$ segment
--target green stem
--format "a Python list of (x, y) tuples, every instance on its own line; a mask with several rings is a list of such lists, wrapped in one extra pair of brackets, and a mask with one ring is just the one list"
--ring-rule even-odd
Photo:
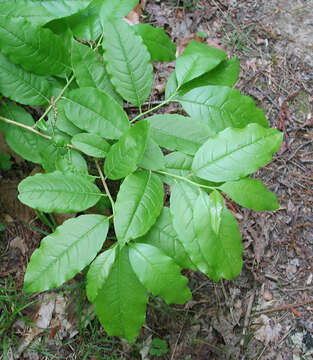
[[(31, 132), (48, 140), (52, 140), (52, 137), (48, 135), (42, 133), (35, 129), (31, 126), (28, 126), (24, 124), (8, 119), (4, 117), (0, 116), (0, 120), (5, 122), (22, 128)], [(81, 152), (81, 150), (71, 144), (66, 144), (66, 146), (73, 149)]]
[(162, 171), (158, 170), (160, 171), (154, 171), (157, 173), (165, 175), (182, 180), (187, 182), (200, 188), (204, 188), (212, 190), (216, 189), (216, 187), (209, 186), (200, 184), (190, 180), (188, 178), (174, 174)]
[[(49, 106), (39, 119), (38, 122), (40, 122), (50, 111), (57, 102), (63, 95), (66, 90), (73, 80), (74, 78), (74, 74), (68, 81), (67, 83), (61, 91), (53, 102), (51, 100), (51, 104)], [(36, 122), (33, 126), (33, 128), (36, 128), (37, 124)]]
[(142, 112), (129, 122), (132, 123), (134, 122), (143, 116), (149, 113), (158, 109), (171, 101), (177, 95), (177, 91), (175, 91), (169, 98), (165, 100), (161, 103), (154, 107), (144, 112)]
[(97, 169), (101, 179), (103, 185), (107, 196), (108, 196), (109, 199), (112, 207), (113, 215), (114, 217), (115, 211), (115, 204), (111, 195), (109, 189), (107, 185), (102, 171), (100, 167), (97, 159), (94, 159)]

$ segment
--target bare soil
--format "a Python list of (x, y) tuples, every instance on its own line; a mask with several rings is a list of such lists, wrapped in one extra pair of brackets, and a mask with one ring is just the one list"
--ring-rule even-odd
[[(312, 108), (313, 96), (313, 0), (273, 0), (269, 1), (247, 0), (151, 1), (147, 0), (141, 20), (165, 29), (178, 46), (183, 40), (201, 30), (208, 34), (207, 43), (225, 49), (230, 56), (238, 56), (241, 66), (240, 78), (236, 86), (241, 92), (252, 97), (266, 113), (271, 125), (284, 132), (284, 143), (272, 162), (255, 174), (279, 197), (280, 209), (274, 212), (257, 212), (241, 208), (232, 202), (228, 204), (239, 222), (243, 238), (244, 254), (244, 265), (241, 275), (233, 281), (223, 281), (217, 284), (198, 272), (187, 272), (194, 299), (184, 306), (172, 306), (160, 305), (157, 299), (152, 299), (147, 315), (147, 322), (134, 344), (130, 345), (113, 338), (105, 350), (99, 351), (98, 359), (168, 359), (186, 360), (229, 359), (296, 360), (313, 358), (313, 287), (312, 270), (313, 248), (312, 216), (313, 184)], [(16, 157), (14, 169), (2, 176), (0, 188), (1, 218), (7, 225), (7, 230), (1, 240), (0, 280), (10, 276), (21, 289), (24, 271), (32, 251), (37, 247), (42, 236), (35, 228), (46, 230), (35, 218), (34, 214), (16, 201), (16, 184), (33, 169)], [(73, 331), (80, 326), (73, 319), (70, 334), (66, 333), (59, 344), (52, 335), (46, 345), (53, 355), (61, 359), (96, 359), (87, 355), (86, 344), (82, 347), (81, 330)], [(173, 68), (172, 64), (155, 64), (157, 71), (156, 85), (152, 101), (158, 101), (166, 80)], [(160, 357), (148, 355), (152, 338), (160, 338), (168, 343), (169, 351)], [(38, 350), (21, 354), (20, 359), (46, 359), (53, 358)], [(23, 327), (20, 323), (12, 326), (17, 336), (22, 337)], [(30, 222), (34, 229), (30, 229), (24, 222)], [(69, 310), (72, 318), (76, 316), (75, 312)], [(85, 312), (88, 307), (83, 298)], [(16, 348), (11, 350), (12, 359)], [(79, 278), (72, 283), (79, 283)]]

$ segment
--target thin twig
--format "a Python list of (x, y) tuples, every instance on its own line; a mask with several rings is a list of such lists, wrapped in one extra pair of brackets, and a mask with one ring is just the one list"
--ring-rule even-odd
[(103, 185), (106, 193), (110, 201), (112, 207), (113, 215), (115, 214), (115, 204), (111, 195), (109, 189), (107, 185), (102, 171), (100, 167), (97, 159), (94, 159), (97, 169), (101, 179)]
[(69, 80), (67, 83), (58, 95), (55, 100), (51, 101), (51, 104), (49, 106), (39, 119), (33, 126), (34, 129), (37, 125), (37, 122), (40, 122), (50, 111), (56, 104), (57, 102), (62, 96), (70, 84), (73, 80), (74, 78), (74, 74)]
[(269, 313), (277, 311), (292, 309), (292, 308), (299, 307), (312, 303), (313, 303), (313, 299), (302, 303), (297, 303), (282, 305), (274, 308), (261, 311), (257, 313), (257, 315), (262, 314)]
[[(8, 119), (4, 117), (0, 116), (0, 120), (12, 125), (14, 125), (18, 127), (20, 127), (31, 132), (48, 140), (52, 140), (52, 137), (48, 135), (42, 133), (30, 126)], [(65, 146), (81, 152), (82, 151), (78, 148), (71, 144), (66, 144)]]

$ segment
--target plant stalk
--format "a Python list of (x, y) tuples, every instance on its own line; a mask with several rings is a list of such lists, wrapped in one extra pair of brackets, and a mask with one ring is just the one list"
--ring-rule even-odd
[[(73, 80), (74, 78), (74, 74), (68, 81), (67, 83), (61, 91), (53, 102), (51, 101), (50, 105), (48, 107), (39, 119), (38, 122), (40, 122), (50, 111), (60, 98), (61, 98), (68, 87)], [(33, 128), (36, 128), (37, 124), (37, 121), (33, 126)]]
[(161, 103), (154, 107), (144, 112), (142, 112), (129, 122), (132, 123), (134, 122), (143, 116), (149, 113), (158, 109), (171, 101), (177, 94), (177, 89), (169, 98), (165, 100)]
[(212, 190), (216, 189), (218, 187), (209, 186), (200, 184), (188, 179), (185, 177), (174, 174), (173, 174), (166, 172), (158, 170), (159, 171), (154, 171), (157, 173), (169, 176), (175, 178), (180, 179), (187, 182), (200, 188), (204, 188)]
[(97, 159), (94, 159), (97, 169), (101, 179), (103, 185), (107, 196), (108, 196), (109, 199), (112, 207), (113, 215), (114, 217), (115, 213), (115, 204), (111, 195), (109, 189), (107, 185), (102, 171), (100, 167), (99, 163)]

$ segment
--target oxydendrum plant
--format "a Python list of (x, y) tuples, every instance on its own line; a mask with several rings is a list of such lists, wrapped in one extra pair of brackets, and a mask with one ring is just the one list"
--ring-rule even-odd
[[(0, 125), (9, 146), (18, 154), (30, 162), (41, 165), (44, 171), (28, 177), (19, 184), (19, 201), (43, 213), (76, 213), (75, 217), (65, 222), (42, 240), (40, 248), (34, 251), (26, 271), (24, 289), (28, 292), (44, 291), (60, 286), (88, 266), (86, 292), (106, 332), (133, 341), (144, 322), (149, 293), (161, 297), (168, 303), (184, 303), (192, 297), (185, 278), (181, 273), (182, 269), (199, 270), (215, 281), (234, 278), (241, 272), (242, 252), (241, 238), (235, 218), (225, 204), (225, 195), (242, 206), (259, 211), (278, 209), (277, 198), (261, 182), (249, 176), (269, 162), (281, 144), (282, 134), (269, 126), (264, 114), (251, 99), (232, 88), (238, 79), (239, 67), (237, 58), (228, 58), (224, 51), (193, 40), (176, 60), (175, 70), (168, 80), (164, 102), (143, 112), (142, 107), (150, 96), (154, 78), (152, 61), (175, 61), (175, 46), (163, 30), (146, 24), (129, 25), (121, 19), (137, 4), (137, 0), (61, 0), (23, 1), (0, 1), (0, 92), (3, 96), (0, 111)], [(169, 102), (178, 102), (184, 110), (177, 114), (151, 114)], [(130, 120), (124, 108), (125, 101), (138, 108), (138, 114)], [(41, 117), (35, 122), (31, 114), (37, 113)], [(98, 210), (83, 213), (97, 204)], [(109, 227), (113, 235), (106, 241)]]

